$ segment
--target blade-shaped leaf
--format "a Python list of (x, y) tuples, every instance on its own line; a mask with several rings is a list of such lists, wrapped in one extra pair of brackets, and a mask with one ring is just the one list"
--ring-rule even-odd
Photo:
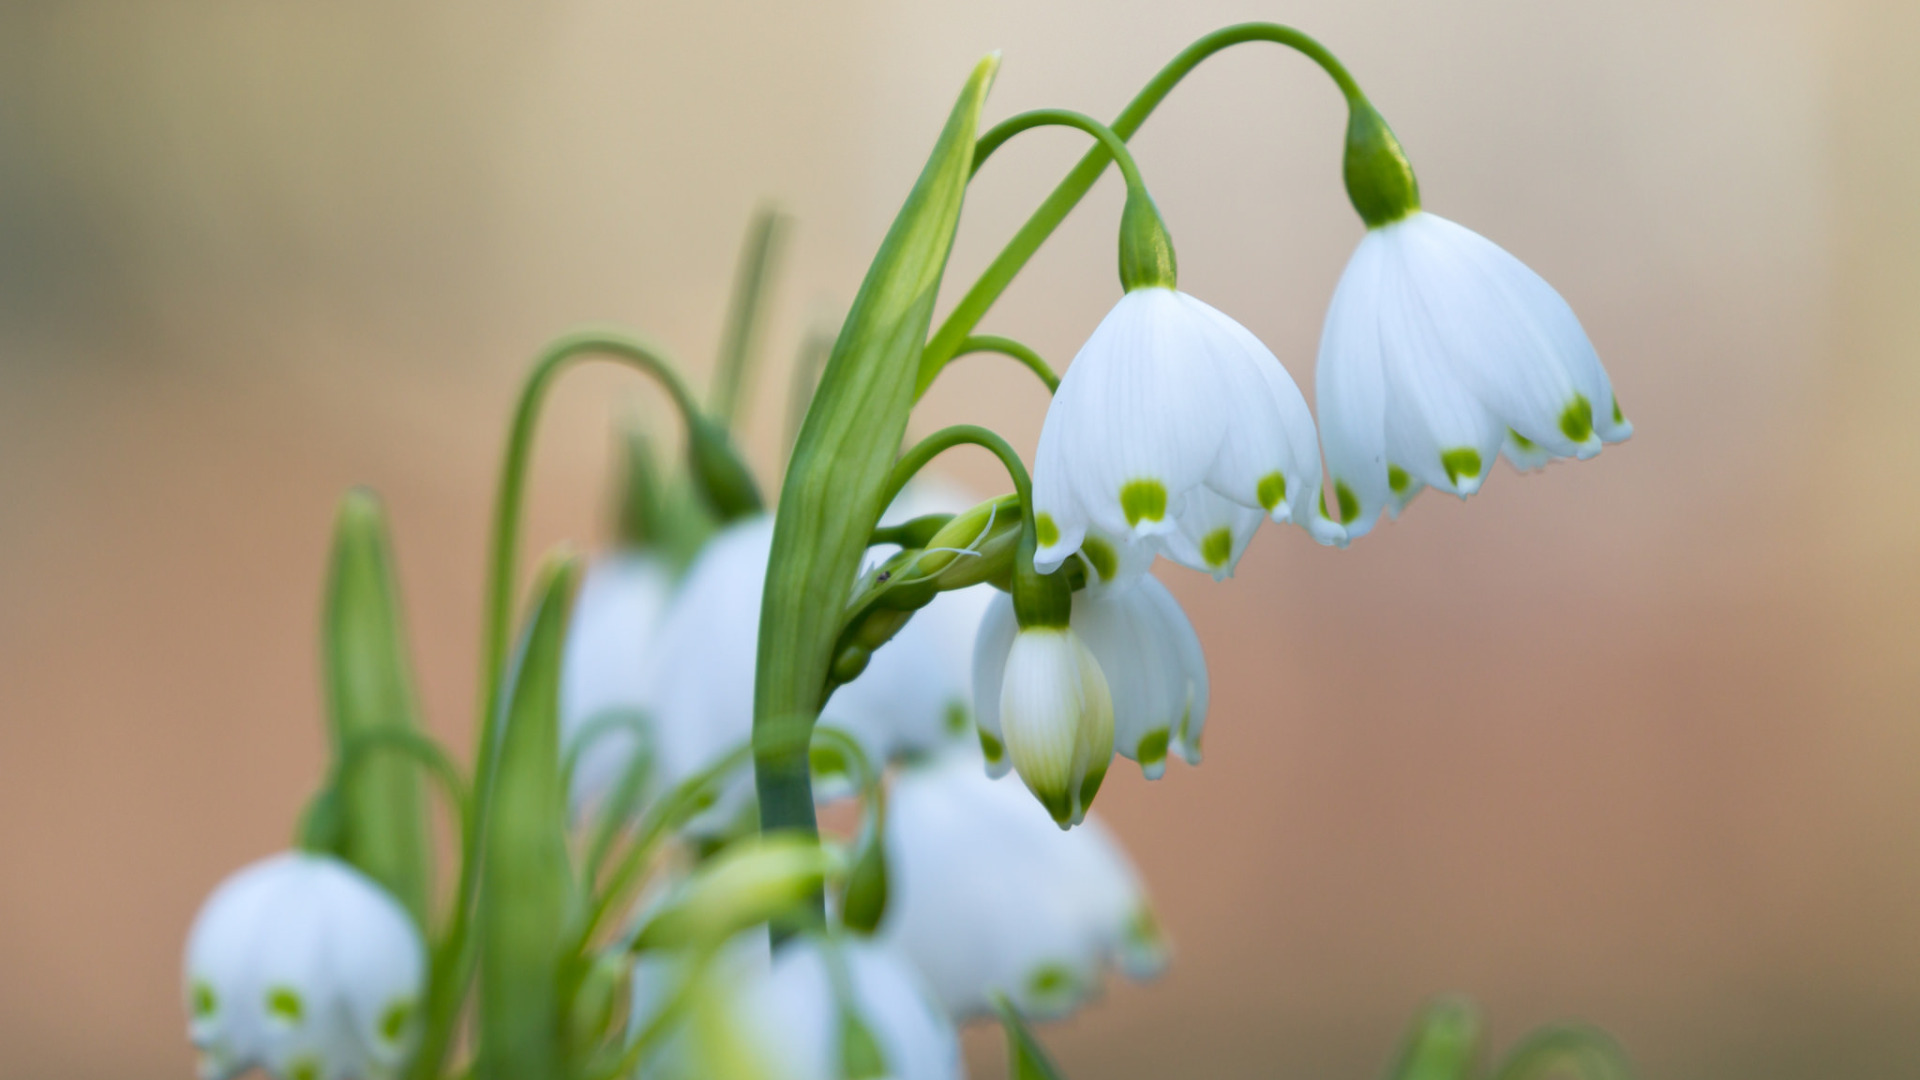
[[(799, 435), (779, 502), (760, 630), (755, 700), (755, 730), (817, 714), (842, 614), (870, 535), (881, 513), (885, 486), (905, 433), (919, 362), (969, 177), (979, 113), (999, 60), (993, 55), (976, 66), (916, 184), (876, 256), (837, 339)], [(799, 752), (775, 756), (761, 748), (757, 769), (763, 826), (813, 828), (814, 820), (803, 740)]]
[(1441, 998), (1426, 1005), (1407, 1031), (1396, 1066), (1388, 1073), (1392, 1080), (1471, 1080), (1482, 1055), (1483, 1028), (1479, 1013), (1471, 1002), (1458, 998)]
[(574, 889), (566, 842), (567, 809), (558, 736), (559, 669), (570, 603), (579, 570), (574, 558), (550, 557), (537, 577), (532, 608), (502, 694), (504, 706), (497, 771), (487, 816), (477, 911), (480, 953), (479, 1042), (474, 1073), (481, 1080), (514, 1080), (564, 1076), (564, 1019), (559, 980), (573, 915)]
[[(324, 615), (323, 646), (328, 711), (336, 755), (365, 733), (383, 728), (418, 729), (417, 704), (384, 512), (375, 494), (356, 488), (345, 495), (337, 515)], [(393, 753), (358, 754), (344, 780), (341, 802), (342, 855), (392, 892), (424, 927), (432, 890), (432, 848), (423, 781), (416, 763)]]
[(1008, 1080), (1064, 1080), (1064, 1075), (1052, 1061), (1012, 1004), (1004, 996), (996, 995), (994, 1004), (1004, 1030), (1009, 1052)]

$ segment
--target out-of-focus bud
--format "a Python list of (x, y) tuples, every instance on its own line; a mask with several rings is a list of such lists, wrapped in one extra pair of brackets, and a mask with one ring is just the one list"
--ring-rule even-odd
[(698, 489), (720, 522), (725, 523), (761, 513), (764, 505), (755, 480), (735, 449), (725, 428), (717, 422), (702, 416), (689, 420), (689, 465), (694, 475)]
[(743, 840), (730, 845), (679, 886), (638, 933), (633, 946), (635, 950), (715, 946), (740, 930), (771, 920), (819, 891), (829, 868), (829, 856), (816, 839), (799, 834), (777, 833)]
[(291, 851), (253, 864), (224, 881), (202, 907), (188, 938), (184, 968), (190, 1037), (199, 1054), (203, 1080), (224, 1080), (256, 1066), (283, 1080), (335, 1080), (346, 1077), (386, 1078), (397, 1074), (412, 1044), (425, 970), (425, 949), (411, 918), (395, 899), (366, 876), (333, 856)]
[(995, 994), (1005, 994), (1023, 1014), (1041, 1019), (1065, 1016), (1098, 993), (1105, 967), (1115, 963), (1131, 978), (1148, 978), (1163, 970), (1168, 951), (1138, 877), (1116, 842), (1095, 817), (1066, 833), (1050, 825), (1015, 781), (984, 776), (978, 756), (961, 746), (933, 760), (902, 769), (889, 798), (885, 832), (894, 888), (879, 939), (897, 948), (915, 965), (946, 1012), (962, 1020), (990, 1014)]

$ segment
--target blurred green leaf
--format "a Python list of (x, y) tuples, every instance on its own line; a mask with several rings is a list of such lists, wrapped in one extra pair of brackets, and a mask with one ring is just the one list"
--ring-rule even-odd
[(1008, 1080), (1064, 1080), (1064, 1075), (1051, 1060), (1012, 1004), (1003, 995), (996, 995), (994, 1004), (1004, 1030), (1009, 1052)]
[(1633, 1080), (1633, 1069), (1623, 1050), (1608, 1034), (1594, 1027), (1578, 1024), (1561, 1024), (1540, 1029), (1523, 1040), (1492, 1075), (1497, 1080)]
[[(418, 710), (384, 512), (373, 492), (357, 487), (344, 496), (337, 515), (325, 609), (323, 636), (325, 683), (336, 763), (359, 736), (385, 728), (418, 731)], [(394, 755), (377, 755), (354, 764), (344, 779), (340, 805), (341, 855), (392, 892), (424, 928), (432, 892), (432, 843), (423, 783), (416, 764)]]
[(548, 558), (536, 579), (533, 607), (503, 688), (504, 713), (491, 804), (485, 820), (480, 890), (477, 905), (480, 973), (477, 1052), (473, 1073), (480, 1080), (529, 1080), (565, 1076), (564, 1036), (566, 1020), (561, 990), (561, 968), (575, 959), (569, 955), (575, 895), (567, 848), (567, 809), (558, 736), (559, 669), (571, 599), (578, 574), (577, 561), (563, 555)]
[(1439, 998), (1425, 1006), (1406, 1034), (1397, 1063), (1389, 1074), (1392, 1080), (1471, 1080), (1482, 1055), (1483, 1027), (1478, 1010), (1471, 1002), (1461, 998)]

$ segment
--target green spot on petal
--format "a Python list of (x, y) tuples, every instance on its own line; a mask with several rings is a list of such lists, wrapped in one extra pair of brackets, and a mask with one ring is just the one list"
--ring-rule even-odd
[(1226, 527), (1221, 527), (1207, 534), (1201, 541), (1200, 550), (1203, 559), (1210, 568), (1218, 568), (1226, 565), (1232, 554), (1233, 538), (1231, 530)]
[(1621, 424), (1625, 422), (1623, 413), (1616, 396), (1613, 398), (1611, 411), (1612, 415), (1612, 419), (1615, 424)]
[(1121, 508), (1130, 526), (1138, 526), (1142, 521), (1157, 522), (1163, 520), (1166, 512), (1167, 496), (1165, 487), (1158, 480), (1142, 479), (1128, 482), (1121, 488), (1120, 497)]
[(944, 717), (945, 728), (950, 735), (957, 735), (964, 731), (970, 722), (969, 710), (965, 704), (958, 700), (953, 700), (947, 706)]
[(1158, 947), (1164, 940), (1158, 921), (1152, 910), (1143, 904), (1134, 911), (1127, 921), (1123, 930), (1123, 936), (1128, 942), (1137, 946), (1150, 947)]
[(289, 1065), (286, 1075), (286, 1080), (318, 1080), (320, 1073), (319, 1061), (309, 1057), (300, 1059)]
[(413, 1014), (413, 1003), (405, 999), (391, 1003), (382, 1015), (379, 1026), (380, 1036), (389, 1043), (398, 1043), (406, 1031), (408, 1023)]
[(1040, 547), (1048, 547), (1058, 542), (1060, 537), (1058, 527), (1049, 514), (1043, 512), (1037, 514), (1035, 518), (1036, 539)]
[(1560, 430), (1574, 443), (1584, 443), (1592, 436), (1592, 410), (1590, 402), (1582, 395), (1575, 395), (1572, 402), (1562, 414), (1559, 422)]
[(1440, 457), (1441, 463), (1449, 478), (1453, 483), (1458, 484), (1462, 477), (1478, 478), (1482, 467), (1482, 460), (1478, 451), (1470, 447), (1462, 447), (1443, 452)]
[(1005, 751), (1001, 740), (982, 728), (978, 733), (979, 740), (984, 754), (989, 763), (997, 764), (1003, 759)]
[(1397, 465), (1388, 465), (1388, 483), (1391, 491), (1396, 495), (1404, 494), (1410, 484), (1410, 478), (1406, 471)]
[(1113, 579), (1117, 571), (1118, 556), (1111, 545), (1096, 537), (1088, 537), (1082, 542), (1081, 552), (1094, 570), (1104, 582)]
[[(1360, 514), (1359, 501), (1349, 486), (1344, 481), (1336, 481), (1335, 486), (1336, 499), (1343, 523), (1352, 523)], [(1323, 495), (1322, 508), (1324, 513), (1325, 506)]]
[(1149, 732), (1143, 736), (1136, 751), (1138, 763), (1143, 766), (1152, 766), (1164, 761), (1168, 750), (1170, 735), (1168, 729), (1163, 727)]
[(1287, 487), (1286, 479), (1282, 473), (1276, 471), (1261, 479), (1258, 484), (1256, 493), (1259, 502), (1264, 509), (1271, 512), (1285, 500)]
[(300, 995), (295, 991), (286, 987), (276, 987), (267, 992), (266, 1007), (269, 1014), (293, 1024), (301, 1023), (304, 1013), (304, 1004)]
[(1027, 980), (1029, 992), (1036, 998), (1052, 998), (1065, 994), (1073, 993), (1079, 981), (1071, 970), (1060, 964), (1044, 964), (1032, 971)]
[(1537, 450), (1537, 445), (1510, 427), (1509, 436), (1517, 449), (1526, 452), (1532, 452)]
[(216, 1012), (218, 1003), (217, 996), (211, 987), (204, 982), (196, 980), (192, 985), (190, 993), (192, 1016), (197, 1019), (209, 1018)]

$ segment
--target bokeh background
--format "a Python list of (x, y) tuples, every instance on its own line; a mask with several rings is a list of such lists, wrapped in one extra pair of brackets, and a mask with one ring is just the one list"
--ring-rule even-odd
[[(843, 308), (975, 57), (1006, 50), (989, 117), (1052, 104), (1110, 116), (1161, 62), (1208, 28), (1254, 17), (1306, 26), (1346, 58), (1410, 148), (1430, 207), (1475, 227), (1535, 265), (1582, 313), (1640, 433), (1592, 463), (1496, 479), (1469, 504), (1432, 496), (1346, 553), (1267, 529), (1229, 587), (1166, 569), (1208, 647), (1217, 698), (1205, 765), (1150, 785), (1118, 769), (1100, 804), (1142, 865), (1179, 952), (1172, 973), (1044, 1032), (1073, 1076), (1372, 1077), (1420, 1002), (1442, 990), (1475, 995), (1502, 1046), (1539, 1022), (1580, 1016), (1617, 1033), (1651, 1078), (1909, 1077), (1920, 1069), (1920, 355), (1920, 6), (1868, 0), (1558, 0), (860, 3), (109, 2), (0, 5), (0, 1076), (187, 1076), (176, 963), (201, 896), (228, 870), (282, 845), (323, 764), (315, 628), (331, 513), (347, 484), (372, 483), (390, 502), (425, 703), (437, 732), (468, 745), (484, 517), (515, 382), (541, 340), (584, 318), (630, 322), (707, 368), (747, 214), (770, 197), (796, 216), (747, 441), (763, 469), (779, 462), (787, 364), (807, 327)], [(1246, 322), (1309, 389), (1320, 316), (1359, 229), (1338, 186), (1339, 99), (1311, 65), (1269, 46), (1240, 46), (1187, 81), (1134, 143), (1179, 244), (1184, 286)], [(987, 321), (1064, 364), (1113, 299), (1118, 183), (1109, 175)], [(603, 537), (612, 418), (649, 400), (616, 373), (565, 383), (539, 446), (532, 545)], [(984, 172), (968, 204), (947, 290), (970, 278), (1085, 146), (1073, 132), (1029, 135)], [(953, 368), (915, 423), (990, 422), (1030, 451), (1045, 400), (1019, 371), (983, 358)], [(977, 1076), (999, 1075), (997, 1039), (969, 1036)], [(987, 490), (993, 471), (961, 455), (952, 474)]]

